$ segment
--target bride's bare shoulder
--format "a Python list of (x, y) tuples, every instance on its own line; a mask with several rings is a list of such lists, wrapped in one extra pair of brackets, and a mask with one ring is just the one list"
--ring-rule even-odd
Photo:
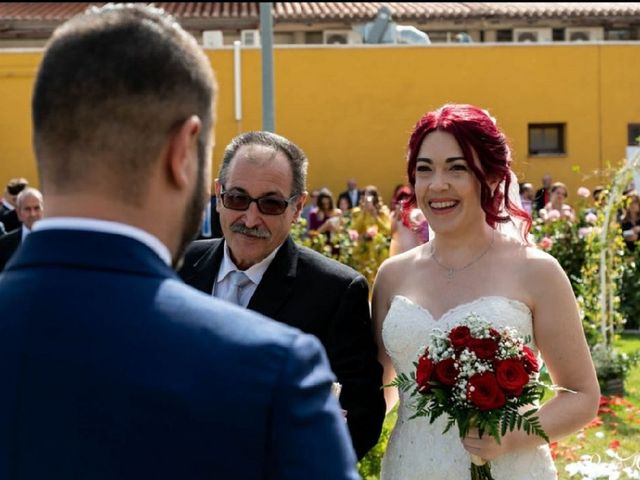
[(379, 268), (375, 283), (384, 283), (397, 281), (400, 277), (400, 275), (404, 276), (408, 272), (416, 271), (416, 267), (425, 261), (427, 244), (410, 249), (407, 251), (386, 259)]
[(505, 257), (509, 259), (512, 266), (522, 272), (530, 276), (540, 276), (557, 275), (563, 272), (562, 268), (556, 258), (534, 244), (525, 245), (509, 239), (505, 244), (504, 253)]

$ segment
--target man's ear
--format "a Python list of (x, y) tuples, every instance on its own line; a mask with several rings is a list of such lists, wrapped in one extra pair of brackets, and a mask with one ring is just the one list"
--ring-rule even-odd
[(167, 151), (167, 164), (169, 181), (179, 189), (187, 188), (190, 183), (193, 182), (193, 175), (197, 168), (198, 145), (197, 145), (202, 126), (201, 122), (198, 116), (193, 115), (180, 124), (174, 132), (170, 139)]
[(214, 188), (216, 199), (216, 211), (220, 212), (220, 211), (222, 207), (222, 200), (220, 195), (222, 190), (222, 186), (218, 178), (216, 178), (214, 182)]
[(305, 203), (308, 195), (308, 191), (303, 191), (297, 199), (295, 203), (295, 206), (296, 210), (294, 218), (294, 222), (297, 221), (301, 213)]

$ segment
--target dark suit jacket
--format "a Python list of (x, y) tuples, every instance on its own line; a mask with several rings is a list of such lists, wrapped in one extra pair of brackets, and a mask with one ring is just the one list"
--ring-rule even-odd
[[(343, 387), (340, 399), (343, 407), (347, 412), (347, 420), (356, 453), (359, 459), (378, 442), (385, 413), (385, 404), (381, 388), (382, 369), (376, 358), (376, 347), (373, 338), (368, 300), (368, 286), (365, 279), (354, 270), (305, 247), (299, 246), (289, 237), (275, 256), (250, 301), (248, 308), (314, 335), (320, 339), (327, 352), (332, 369)], [(180, 276), (189, 284), (210, 295), (225, 250), (222, 239), (199, 241), (192, 243), (188, 249)]]
[(361, 189), (357, 191), (356, 203), (354, 204), (352, 203), (351, 198), (348, 191), (345, 191), (339, 194), (338, 199), (336, 206), (337, 208), (342, 198), (346, 198), (348, 200), (349, 206), (350, 209), (358, 206), (362, 193)]
[(22, 240), (22, 230), (23, 229), (19, 228), (15, 230), (4, 235), (0, 237), (0, 272), (3, 271), (7, 263), (16, 251), (20, 245)]
[(547, 190), (543, 187), (536, 191), (533, 204), (534, 206), (536, 216), (537, 215), (539, 211), (545, 207), (545, 195)]
[(136, 240), (121, 235), (69, 230), (42, 230), (29, 235), (0, 278), (0, 311), (12, 314), (0, 316), (0, 478), (21, 480), (208, 479), (356, 479), (355, 458), (338, 404), (329, 391), (333, 377), (318, 339), (248, 311), (215, 299), (185, 285), (151, 249)]
[(2, 204), (2, 212), (0, 212), (0, 222), (2, 222), (6, 231), (6, 232), (10, 232), (20, 227), (22, 224), (18, 218), (16, 210), (8, 210)]

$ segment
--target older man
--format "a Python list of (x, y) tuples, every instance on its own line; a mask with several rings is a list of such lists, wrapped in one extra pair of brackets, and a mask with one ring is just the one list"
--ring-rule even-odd
[(2, 223), (6, 232), (10, 232), (18, 228), (21, 224), (15, 209), (18, 195), (29, 185), (28, 181), (24, 178), (14, 178), (9, 181), (6, 187), (0, 206), (0, 223)]
[(16, 204), (16, 210), (18, 218), (22, 224), (21, 228), (17, 228), (13, 231), (8, 233), (0, 238), (0, 272), (4, 269), (6, 264), (32, 229), (35, 222), (41, 219), (43, 215), (43, 198), (41, 192), (34, 188), (27, 187), (18, 194)]
[(364, 277), (352, 269), (306, 248), (296, 245), (289, 235), (291, 227), (300, 214), (307, 195), (305, 191), (307, 160), (300, 148), (281, 136), (266, 132), (249, 132), (238, 136), (227, 146), (215, 187), (224, 239), (197, 241), (188, 248), (181, 276), (186, 282), (207, 293), (237, 303), (318, 337), (326, 349), (333, 370), (342, 386), (341, 400), (357, 455), (361, 457), (377, 442), (384, 417), (385, 407), (381, 389), (382, 371), (376, 359), (376, 349), (372, 334), (368, 301), (368, 286)]
[(32, 100), (34, 141), (40, 177), (47, 197), (47, 217), (37, 223), (0, 278), (0, 312), (12, 313), (0, 316), (0, 478), (5, 479), (262, 479), (356, 479), (355, 458), (338, 404), (330, 391), (334, 379), (320, 343), (312, 336), (203, 294), (185, 285), (172, 270), (197, 232), (209, 193), (215, 81), (208, 60), (194, 38), (161, 10), (134, 4), (107, 4), (70, 20), (54, 32), (39, 67)]

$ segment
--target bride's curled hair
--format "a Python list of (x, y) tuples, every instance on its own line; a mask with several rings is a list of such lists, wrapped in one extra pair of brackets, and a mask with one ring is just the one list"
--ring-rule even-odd
[[(446, 104), (438, 109), (427, 113), (417, 122), (409, 139), (407, 172), (410, 184), (415, 187), (416, 159), (421, 146), (427, 135), (437, 129), (452, 134), (460, 146), (470, 168), (481, 184), (481, 206), (486, 215), (486, 222), (494, 229), (498, 223), (508, 223), (514, 216), (522, 222), (522, 236), (525, 240), (531, 228), (531, 217), (526, 212), (510, 201), (508, 193), (512, 182), (511, 167), (511, 155), (506, 136), (498, 128), (495, 120), (487, 111), (473, 105), (461, 104)], [(488, 183), (496, 180), (500, 183), (494, 194)], [(474, 160), (474, 151), (479, 161), (479, 165)]]

